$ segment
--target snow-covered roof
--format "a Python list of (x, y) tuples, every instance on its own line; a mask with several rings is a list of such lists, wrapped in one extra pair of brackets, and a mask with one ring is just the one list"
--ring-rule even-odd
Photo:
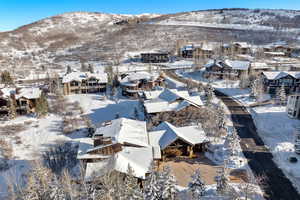
[(79, 81), (86, 80), (91, 78), (95, 78), (95, 79), (99, 80), (100, 83), (107, 83), (108, 81), (107, 74), (102, 72), (91, 73), (89, 72), (71, 72), (71, 73), (64, 75), (62, 81), (64, 83), (68, 83), (72, 81)]
[(144, 121), (140, 121), (124, 118), (120, 118), (111, 121), (111, 124), (103, 127), (98, 128), (95, 133), (95, 135), (98, 135), (103, 134), (104, 137), (112, 137), (113, 142), (122, 144), (127, 143), (131, 144), (145, 147), (148, 146), (148, 142), (146, 126), (146, 122)]
[[(182, 109), (190, 105), (198, 106), (198, 107), (203, 105), (203, 103), (199, 95), (195, 96), (191, 96), (188, 92), (189, 91), (180, 91), (176, 89), (163, 89), (165, 90), (149, 91), (144, 91), (144, 94), (147, 100), (144, 101), (144, 105), (147, 112), (148, 113), (155, 113), (171, 111), (177, 111)], [(182, 99), (182, 101), (175, 101), (179, 99)]]
[(274, 56), (285, 56), (285, 53), (283, 52), (264, 52), (264, 54)]
[(15, 98), (18, 99), (24, 97), (22, 98), (31, 99), (36, 99), (40, 98), (42, 92), (39, 88), (31, 87), (25, 87), (23, 88), (4, 88), (0, 89), (2, 96), (2, 97), (7, 98), (11, 96), (11, 95), (15, 95)]
[(237, 45), (238, 45), (242, 48), (251, 48), (251, 45), (246, 42), (235, 42), (232, 44)]
[[(167, 122), (164, 122), (154, 129), (154, 132), (150, 132), (149, 135), (150, 140), (153, 146), (155, 146), (159, 145), (162, 150), (169, 146), (171, 144), (179, 138), (188, 143), (192, 145), (208, 142), (208, 139), (204, 131), (200, 127), (194, 126), (190, 126), (182, 127), (178, 128)], [(160, 132), (164, 130), (164, 133)]]
[(215, 66), (222, 68), (224, 66), (221, 65), (222, 61), (221, 60), (217, 60), (212, 59), (208, 60), (208, 61), (204, 66), (205, 68), (209, 68)]
[(138, 147), (124, 147), (122, 151), (117, 153), (109, 158), (99, 162), (93, 163), (87, 163), (85, 178), (87, 180), (89, 180), (96, 176), (101, 176), (112, 170), (115, 170), (122, 173), (127, 173), (129, 165), (133, 170), (133, 176), (140, 178), (145, 179), (145, 176), (149, 171), (153, 158), (152, 148), (150, 147), (136, 148)]
[(250, 62), (248, 61), (242, 61), (234, 60), (230, 60), (226, 59), (224, 63), (228, 66), (232, 68), (232, 69), (241, 70), (248, 70), (249, 66), (250, 66)]
[(18, 99), (24, 97), (24, 98), (31, 99), (38, 99), (41, 95), (42, 91), (38, 88), (20, 88), (18, 92), (17, 92), (15, 96), (17, 100)]
[(122, 79), (121, 78), (120, 82), (122, 85), (131, 86), (136, 86), (134, 85), (138, 84), (133, 82), (137, 82), (141, 80), (149, 80), (147, 81), (153, 80), (153, 81), (157, 79), (159, 76), (159, 74), (155, 73), (150, 74), (150, 73), (143, 71), (141, 72), (136, 72), (130, 73)]
[(251, 63), (251, 68), (254, 69), (266, 69), (270, 68), (267, 63), (259, 62), (255, 62)]
[(77, 159), (95, 159), (99, 158), (100, 159), (107, 158), (110, 157), (105, 155), (99, 154), (90, 154), (89, 151), (94, 148), (94, 140), (92, 138), (86, 137), (88, 138), (81, 138), (79, 144), (77, 155)]
[(290, 75), (291, 76), (297, 79), (299, 79), (300, 77), (300, 72), (294, 71), (274, 71), (272, 72), (263, 72), (263, 74), (267, 79), (272, 80), (276, 80)]

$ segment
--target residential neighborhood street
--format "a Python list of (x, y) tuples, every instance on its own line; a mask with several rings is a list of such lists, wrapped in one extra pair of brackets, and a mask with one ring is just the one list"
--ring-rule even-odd
[(255, 176), (265, 175), (267, 179), (266, 184), (261, 186), (266, 192), (265, 198), (273, 200), (293, 200), (300, 199), (300, 196), (291, 182), (283, 173), (281, 169), (274, 163), (272, 154), (270, 152), (264, 145), (264, 143), (258, 134), (254, 123), (250, 113), (248, 112), (246, 108), (231, 98), (220, 92), (215, 91), (216, 96), (221, 99), (231, 112), (232, 119), (235, 127), (241, 139), (240, 143), (243, 150), (244, 156), (248, 159), (249, 165)]

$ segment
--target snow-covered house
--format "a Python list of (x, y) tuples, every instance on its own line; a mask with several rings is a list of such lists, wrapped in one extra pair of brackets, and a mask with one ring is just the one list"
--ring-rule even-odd
[(250, 67), (249, 73), (253, 75), (258, 75), (265, 71), (269, 71), (273, 70), (273, 67), (268, 65), (267, 63), (263, 62), (251, 62)]
[(288, 99), (286, 109), (288, 116), (292, 118), (300, 119), (300, 95), (298, 94), (294, 95), (292, 95), (288, 96)]
[(129, 166), (133, 169), (134, 175), (138, 178), (144, 179), (154, 158), (153, 153), (153, 148), (149, 143), (147, 130), (146, 129), (146, 121), (140, 121), (124, 118), (121, 118), (110, 121), (112, 122), (106, 124), (106, 126), (98, 128), (92, 138), (82, 138), (80, 141), (78, 151), (77, 158), (83, 161), (86, 165), (86, 178), (92, 177), (92, 174), (101, 175), (107, 171), (114, 170), (126, 174)]
[(290, 57), (292, 52), (293, 48), (289, 46), (286, 42), (276, 42), (278, 43), (273, 43), (266, 45), (262, 47), (265, 55), (270, 56), (286, 56)]
[(149, 137), (150, 144), (154, 147), (156, 154), (161, 153), (163, 159), (167, 157), (178, 156), (189, 156), (190, 158), (194, 157), (198, 153), (205, 151), (206, 147), (209, 142), (208, 138), (202, 128), (198, 126), (175, 127), (171, 124), (167, 122), (163, 122), (158, 126), (153, 131), (148, 133)]
[(220, 43), (214, 42), (202, 42), (200, 46), (196, 46), (194, 49), (194, 58), (199, 59), (212, 58), (212, 57), (220, 47)]
[(9, 113), (9, 102), (15, 105), (16, 110), (17, 114), (21, 115), (30, 113), (35, 112), (35, 109), (37, 101), (41, 96), (42, 92), (39, 88), (27, 87), (23, 87), (25, 88), (4, 88), (0, 89), (0, 116), (7, 116)]
[(134, 73), (123, 74), (119, 80), (122, 91), (122, 94), (126, 96), (133, 97), (137, 98), (139, 93), (146, 90), (146, 91), (151, 90), (157, 86), (162, 86), (163, 84), (164, 79), (157, 73), (153, 73), (151, 74), (147, 72), (132, 72)]
[(205, 69), (205, 75), (208, 76), (212, 76), (223, 79), (224, 78), (235, 78), (243, 76), (247, 76), (249, 71), (250, 63), (249, 61), (228, 60), (228, 59), (224, 61), (222, 60), (209, 60), (207, 64), (204, 65)]
[(186, 108), (191, 107), (199, 108), (204, 105), (199, 95), (190, 95), (188, 91), (184, 90), (180, 91), (176, 89), (162, 89), (164, 90), (148, 91), (144, 91), (144, 95), (145, 101), (144, 99), (143, 103), (145, 110), (147, 116), (150, 117), (156, 114), (166, 112), (175, 112), (184, 111)]
[(232, 47), (234, 53), (237, 54), (250, 54), (251, 52), (251, 45), (246, 42), (233, 42), (231, 46), (231, 49)]
[(89, 72), (70, 72), (72, 73), (68, 73), (62, 78), (63, 90), (64, 95), (75, 94), (83, 94), (88, 93), (105, 92), (106, 90), (107, 83), (108, 81), (107, 74), (102, 72), (91, 73)]
[(269, 93), (270, 94), (276, 94), (276, 91), (283, 86), (285, 87), (285, 90), (287, 94), (292, 94), (299, 91), (300, 81), (300, 72), (292, 71), (271, 71), (269, 72), (262, 72), (261, 76), (262, 76), (265, 89), (265, 91)]

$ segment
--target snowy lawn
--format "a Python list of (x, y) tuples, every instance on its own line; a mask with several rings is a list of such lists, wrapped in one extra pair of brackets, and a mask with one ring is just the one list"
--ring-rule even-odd
[(106, 99), (101, 99), (101, 95), (97, 94), (75, 94), (67, 96), (68, 102), (73, 102), (78, 101), (83, 109), (85, 115), (89, 117), (94, 124), (99, 124), (103, 122), (112, 120), (116, 118), (116, 115), (119, 115), (121, 117), (131, 118), (135, 118), (135, 110), (138, 109), (138, 118), (143, 121), (144, 116), (140, 102), (137, 100), (131, 100), (123, 97), (119, 95), (118, 100)]
[[(251, 109), (252, 115), (259, 133), (265, 143), (270, 149), (274, 157), (274, 160), (277, 164), (284, 172), (290, 179), (298, 189), (300, 192), (300, 165), (299, 163), (300, 159), (300, 155), (294, 154), (294, 144), (295, 134), (294, 136), (295, 127), (299, 126), (300, 124), (299, 120), (291, 119), (288, 117), (284, 106), (279, 106), (270, 105), (266, 106), (262, 106)], [(288, 159), (292, 156), (298, 159), (298, 163), (290, 163)]]

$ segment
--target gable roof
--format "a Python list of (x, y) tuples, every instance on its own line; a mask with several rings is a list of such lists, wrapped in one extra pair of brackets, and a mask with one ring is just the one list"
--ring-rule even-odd
[(107, 74), (102, 72), (101, 73), (99, 72), (94, 73), (86, 72), (72, 72), (63, 76), (62, 83), (68, 83), (73, 81), (77, 81), (82, 82), (80, 81), (85, 80), (90, 78), (94, 78), (98, 79), (100, 83), (107, 83), (108, 81)]
[(250, 62), (248, 61), (242, 61), (234, 60), (230, 60), (226, 59), (224, 63), (229, 67), (233, 68), (231, 69), (242, 70), (248, 70), (249, 66), (250, 66)]
[(242, 48), (249, 48), (252, 46), (246, 42), (235, 42), (232, 44), (237, 45), (238, 45)]
[(37, 99), (41, 97), (42, 92), (39, 88), (33, 87), (25, 87), (23, 88), (4, 88), (0, 89), (2, 95), (1, 96), (5, 98), (9, 98), (11, 95), (15, 95), (15, 98), (18, 99), (24, 97), (22, 98), (31, 99)]
[[(198, 127), (196, 126), (192, 126), (182, 127), (178, 128), (167, 122), (164, 122), (154, 129), (156, 131), (166, 131), (160, 135), (162, 136), (158, 139), (152, 141), (158, 141), (159, 146), (162, 150), (169, 146), (171, 144), (178, 139), (180, 139), (190, 144), (191, 145), (199, 144), (205, 142), (209, 141), (208, 140), (204, 131)], [(150, 131), (149, 135), (152, 134), (157, 134), (151, 132)]]
[(152, 149), (151, 147), (135, 148), (137, 147), (124, 147), (122, 151), (117, 153), (109, 158), (95, 163), (87, 163), (86, 171), (85, 176), (85, 180), (90, 180), (94, 177), (102, 176), (109, 172), (113, 170), (127, 174), (129, 165), (133, 170), (133, 174), (135, 177), (145, 179), (145, 176), (148, 172), (150, 167), (153, 160)]
[(146, 122), (144, 121), (140, 121), (124, 118), (120, 118), (111, 121), (111, 124), (97, 129), (94, 135), (98, 135), (103, 134), (104, 137), (112, 137), (113, 142), (122, 144), (127, 143), (139, 146), (144, 146), (144, 147), (148, 146), (147, 132), (146, 127)]
[[(197, 107), (204, 105), (199, 95), (195, 96), (191, 96), (186, 90), (184, 91), (180, 91), (176, 89), (162, 89), (164, 90), (152, 91), (144, 91), (144, 94), (147, 100), (144, 101), (144, 105), (147, 112), (148, 113), (154, 113), (172, 111), (177, 111), (182, 109), (186, 107), (186, 106), (193, 105)], [(182, 101), (177, 101), (175, 100), (182, 99)]]
[(283, 78), (288, 76), (292, 76), (294, 78), (299, 79), (300, 77), (300, 72), (292, 71), (291, 72), (287, 71), (274, 71), (272, 72), (262, 72), (265, 77), (270, 80), (275, 80)]

